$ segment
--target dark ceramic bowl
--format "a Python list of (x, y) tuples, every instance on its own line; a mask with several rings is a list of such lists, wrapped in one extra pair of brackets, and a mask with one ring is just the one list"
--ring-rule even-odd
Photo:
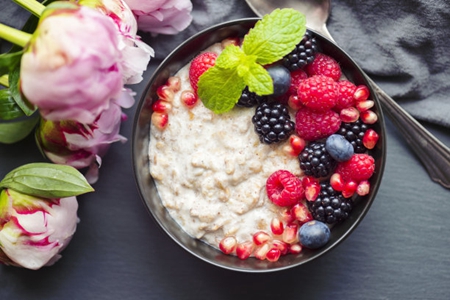
[(231, 255), (227, 255), (197, 239), (193, 238), (183, 231), (171, 217), (161, 201), (153, 179), (149, 172), (149, 164), (148, 149), (150, 134), (151, 116), (152, 112), (151, 107), (153, 102), (157, 100), (156, 92), (157, 87), (165, 83), (167, 79), (192, 60), (194, 56), (214, 43), (219, 42), (228, 37), (243, 36), (260, 18), (246, 18), (222, 23), (206, 29), (187, 40), (174, 50), (161, 64), (156, 70), (149, 81), (144, 91), (137, 108), (132, 139), (134, 173), (140, 193), (145, 205), (156, 222), (177, 244), (193, 255), (209, 263), (223, 268), (237, 271), (258, 273), (282, 270), (301, 265), (327, 253), (345, 240), (358, 225), (366, 214), (374, 200), (381, 182), (386, 158), (385, 128), (384, 121), (379, 102), (376, 95), (358, 66), (344, 51), (321, 35), (316, 33), (322, 52), (333, 57), (339, 62), (346, 77), (357, 85), (363, 84), (369, 87), (372, 99), (376, 102), (373, 109), (378, 115), (378, 120), (374, 129), (379, 133), (380, 138), (375, 149), (370, 151), (376, 162), (376, 171), (370, 180), (371, 186), (371, 191), (369, 195), (356, 198), (357, 202), (349, 218), (332, 229), (330, 241), (322, 248), (315, 250), (304, 249), (300, 254), (296, 255), (291, 254), (283, 256), (276, 262), (261, 261), (254, 258), (243, 260)]

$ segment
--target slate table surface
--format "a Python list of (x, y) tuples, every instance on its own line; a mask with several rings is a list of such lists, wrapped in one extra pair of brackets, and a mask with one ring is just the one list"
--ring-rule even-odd
[[(450, 299), (450, 191), (433, 182), (397, 130), (388, 119), (386, 123), (387, 131), (387, 160), (384, 177), (376, 199), (367, 215), (350, 237), (325, 256), (302, 266), (283, 271), (263, 274), (250, 274), (230, 271), (210, 265), (191, 255), (176, 244), (161, 230), (151, 218), (139, 196), (132, 171), (131, 140), (124, 144), (114, 144), (104, 159), (99, 181), (95, 185), (96, 192), (79, 197), (79, 223), (77, 231), (62, 258), (53, 266), (34, 271), (14, 267), (0, 266), (0, 299), (97, 299), (136, 299), (331, 299)], [(219, 20), (256, 16), (242, 1), (230, 1), (236, 9), (208, 12), (212, 3), (222, 1), (194, 1), (194, 22), (184, 35), (154, 37), (142, 32), (142, 38), (155, 48), (157, 55), (151, 62), (141, 84), (133, 86), (138, 101), (148, 79), (166, 54), (188, 35), (192, 34)], [(35, 145), (33, 136), (13, 145), (0, 145), (0, 176), (25, 163), (44, 161)], [(29, 16), (9, 0), (0, 0), (0, 22), (20, 28)], [(422, 123), (449, 147), (450, 128), (428, 123)], [(126, 111), (129, 118), (123, 125), (121, 133), (131, 139), (133, 118), (136, 106)], [(337, 29), (344, 22), (331, 15), (329, 29), (338, 43), (342, 37)], [(337, 0), (332, 7), (338, 9), (339, 5)]]

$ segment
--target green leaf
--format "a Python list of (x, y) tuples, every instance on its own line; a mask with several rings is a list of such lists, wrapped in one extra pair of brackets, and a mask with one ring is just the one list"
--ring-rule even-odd
[(85, 178), (78, 170), (73, 167), (66, 165), (61, 165), (50, 163), (31, 163), (19, 167), (8, 173), (0, 183), (0, 188), (5, 188), (12, 189), (21, 193), (37, 197), (46, 198), (61, 198), (75, 196), (94, 191)]
[(306, 17), (301, 13), (293, 9), (276, 9), (271, 13), (263, 17), (262, 20), (258, 21), (245, 37), (242, 46), (244, 52), (248, 55), (254, 55), (258, 57), (257, 62), (263, 65), (272, 63), (280, 59), (294, 49), (297, 44), (299, 43), (306, 31)]
[(19, 64), (21, 58), (23, 53), (23, 51), (19, 51), (17, 52), (0, 54), (0, 76), (7, 74), (15, 67)]
[(17, 104), (12, 97), (10, 92), (9, 89), (5, 88), (6, 89), (0, 89), (0, 120), (11, 120), (20, 117), (24, 116), (24, 114), (20, 107)]
[(240, 65), (242, 61), (247, 60), (245, 53), (244, 53), (240, 47), (233, 45), (228, 45), (217, 58), (215, 64), (217, 66), (226, 69), (235, 68)]
[(269, 95), (273, 94), (273, 81), (270, 75), (266, 69), (260, 65), (256, 63), (252, 63), (247, 67), (248, 71), (244, 74), (242, 76), (246, 85), (249, 87), (249, 91), (257, 94), (262, 96), (265, 95)]
[(17, 66), (17, 67), (12, 70), (9, 74), (9, 85), (10, 85), (9, 89), (12, 97), (16, 103), (22, 110), (26, 116), (30, 116), (36, 111), (36, 107), (33, 106), (26, 98), (22, 97), (22, 95), (20, 91), (20, 84), (19, 86), (20, 78), (20, 65)]
[(237, 75), (237, 68), (225, 69), (213, 66), (200, 76), (198, 94), (204, 105), (209, 109), (218, 114), (231, 110), (238, 101), (243, 89), (245, 88), (245, 83), (243, 79)]
[(0, 122), (0, 143), (9, 144), (15, 143), (23, 139), (28, 136), (35, 127), (39, 120), (38, 116), (27, 117), (27, 118), (16, 121), (10, 122)]

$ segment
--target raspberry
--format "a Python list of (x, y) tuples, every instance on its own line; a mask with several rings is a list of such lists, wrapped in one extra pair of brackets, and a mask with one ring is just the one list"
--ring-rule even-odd
[(341, 69), (337, 61), (331, 57), (322, 53), (317, 53), (313, 62), (305, 67), (305, 70), (308, 76), (321, 75), (325, 76), (330, 77), (336, 81), (340, 80), (341, 74)]
[(211, 67), (214, 66), (216, 58), (217, 58), (217, 54), (210, 52), (205, 52), (195, 57), (191, 63), (189, 70), (189, 77), (191, 85), (197, 94), (197, 90), (198, 86), (197, 86), (199, 78), (203, 73)]
[(339, 93), (338, 84), (332, 79), (328, 77), (321, 75), (316, 75), (308, 78), (302, 81), (299, 85), (297, 90), (299, 99), (303, 105), (312, 109), (316, 111), (324, 111), (329, 109), (335, 106), (338, 100)]
[(279, 206), (289, 206), (293, 205), (297, 203), (302, 199), (304, 195), (304, 191), (302, 183), (300, 179), (290, 172), (286, 170), (278, 170), (269, 176), (266, 182), (266, 191), (270, 201)]
[(339, 111), (345, 108), (353, 106), (355, 101), (353, 96), (356, 90), (356, 86), (351, 82), (347, 80), (342, 80), (337, 82), (339, 90), (339, 94), (337, 103), (335, 109), (337, 111)]
[(301, 70), (292, 71), (291, 74), (291, 83), (287, 93), (289, 95), (287, 96), (293, 95), (297, 95), (297, 90), (299, 85), (304, 79), (308, 78), (306, 72), (300, 69)]
[(338, 114), (331, 110), (326, 111), (322, 112), (316, 112), (304, 107), (297, 111), (295, 118), (296, 118), (296, 129), (297, 135), (308, 141), (312, 141), (320, 139), (328, 136), (336, 132), (340, 127), (341, 121)]
[(367, 154), (354, 154), (351, 159), (345, 162), (339, 163), (335, 171), (337, 173), (341, 175), (343, 180), (347, 182), (351, 180), (358, 182), (360, 182), (364, 180), (368, 180), (373, 174), (375, 169), (374, 158)]

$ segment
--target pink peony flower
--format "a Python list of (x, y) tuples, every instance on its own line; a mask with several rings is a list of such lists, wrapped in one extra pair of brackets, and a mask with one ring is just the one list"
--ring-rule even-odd
[(9, 265), (19, 266), (30, 269), (36, 270), (44, 266), (48, 266), (54, 263), (61, 257), (60, 252), (67, 246), (76, 230), (78, 220), (77, 213), (78, 205), (76, 197), (71, 197), (56, 199), (47, 199), (39, 198), (23, 194), (10, 189), (3, 189), (0, 194), (0, 262)]
[(192, 9), (192, 4), (190, 0), (125, 0), (133, 12), (137, 20), (139, 30), (150, 32), (156, 34), (175, 34), (185, 29), (191, 23), (192, 19), (191, 13)]
[[(90, 124), (85, 124), (74, 121), (53, 121), (42, 119), (36, 133), (37, 142), (42, 152), (46, 155), (48, 159), (57, 164), (69, 165), (78, 169), (89, 168), (85, 176), (89, 183), (95, 183), (98, 178), (98, 172), (101, 165), (102, 158), (106, 153), (112, 143), (116, 142), (120, 142), (124, 143), (127, 139), (119, 134), (121, 122), (126, 116), (122, 113), (121, 107), (114, 101), (109, 108), (101, 113), (97, 120)], [(128, 105), (133, 104), (130, 101)]]
[(137, 33), (138, 28), (136, 20), (133, 13), (124, 0), (100, 0), (94, 3), (90, 0), (80, 0), (78, 3), (82, 5), (90, 5), (94, 4), (95, 8), (112, 19), (115, 24), (118, 31), (119, 50), (121, 51), (123, 58), (121, 65), (124, 84), (137, 84), (143, 80), (142, 74), (147, 68), (150, 58), (154, 56), (154, 51), (151, 47), (141, 40)]
[(40, 113), (45, 119), (53, 121), (72, 120), (82, 123), (92, 123), (102, 111), (110, 106), (110, 102), (121, 94), (123, 87), (121, 64), (122, 55), (118, 47), (117, 29), (111, 19), (96, 10), (69, 2), (65, 2), (70, 8), (54, 8), (49, 4), (41, 17), (37, 30), (33, 33), (32, 38), (22, 57), (21, 64), (21, 91), (30, 102), (39, 108)]

